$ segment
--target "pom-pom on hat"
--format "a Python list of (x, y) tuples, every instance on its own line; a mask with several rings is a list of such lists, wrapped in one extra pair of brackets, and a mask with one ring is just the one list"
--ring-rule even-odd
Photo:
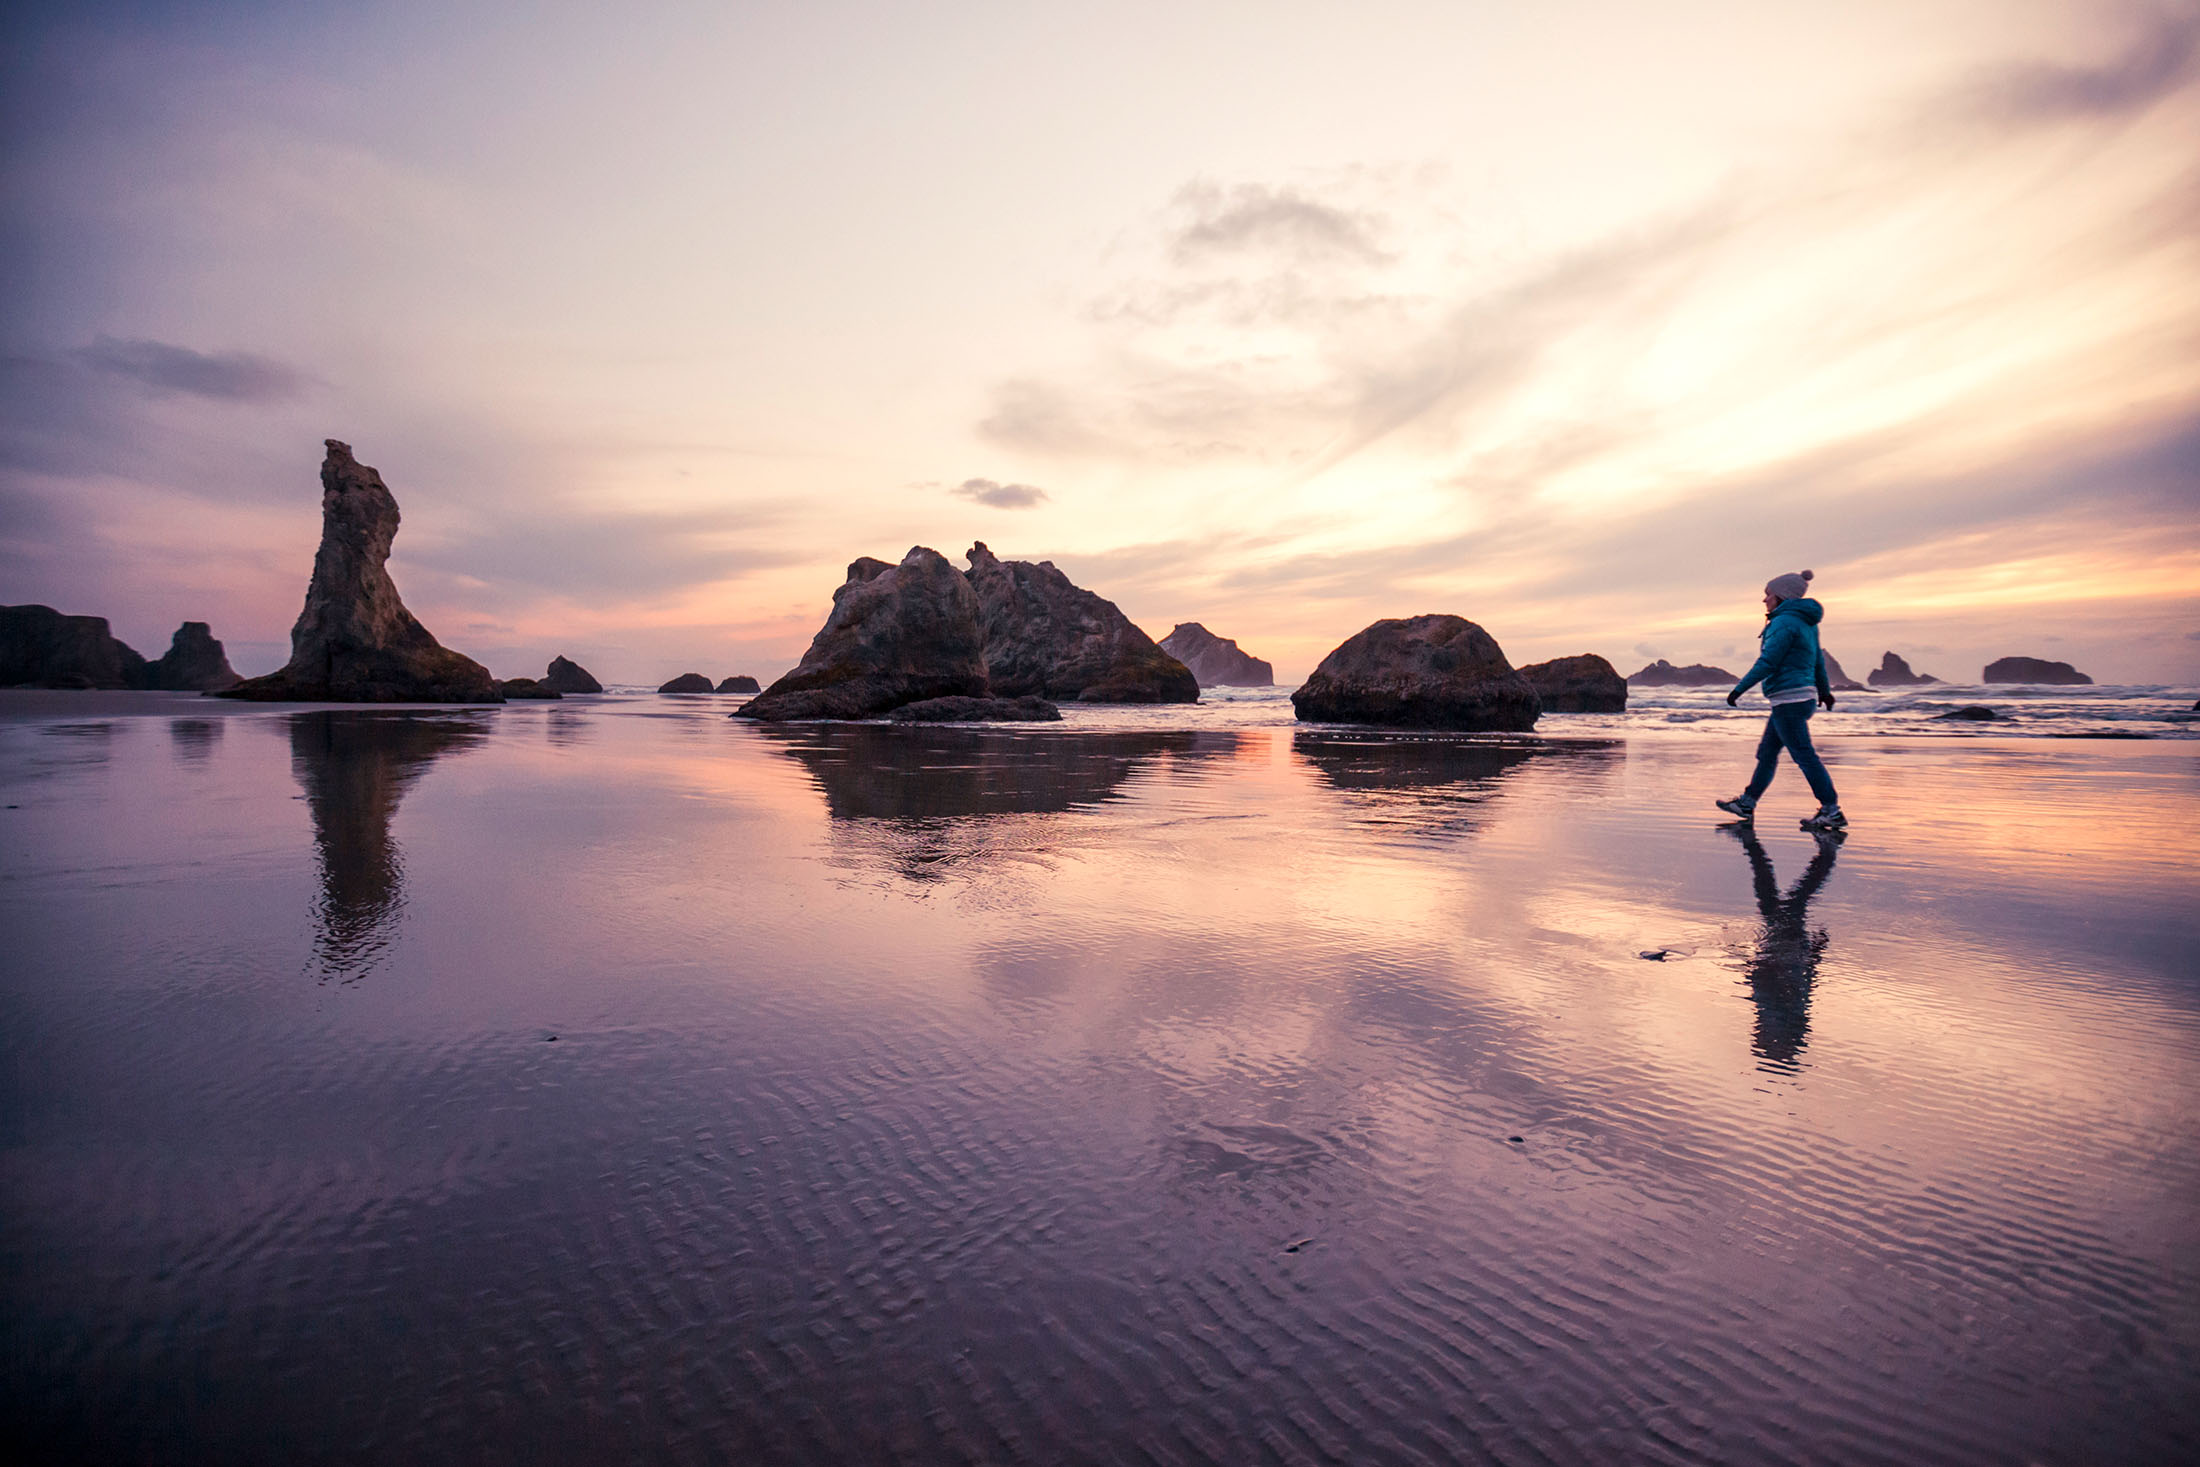
[(1789, 573), (1776, 576), (1766, 583), (1765, 592), (1783, 601), (1802, 597), (1807, 594), (1808, 584), (1813, 578), (1814, 572), (1807, 569), (1797, 573)]

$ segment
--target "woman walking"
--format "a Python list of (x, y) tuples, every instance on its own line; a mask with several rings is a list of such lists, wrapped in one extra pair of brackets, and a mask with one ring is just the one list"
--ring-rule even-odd
[(1760, 681), (1772, 709), (1757, 751), (1755, 772), (1742, 795), (1715, 803), (1744, 822), (1753, 822), (1755, 807), (1776, 774), (1780, 751), (1785, 747), (1821, 804), (1817, 812), (1800, 823), (1806, 831), (1838, 831), (1847, 827), (1833, 782), (1812, 743), (1808, 723), (1818, 703), (1830, 710), (1835, 705), (1819, 643), (1818, 626), (1824, 615), (1822, 604), (1806, 595), (1813, 571), (1778, 575), (1766, 584), (1764, 600), (1767, 615), (1758, 659), (1727, 697), (1728, 706), (1737, 705), (1741, 696)]

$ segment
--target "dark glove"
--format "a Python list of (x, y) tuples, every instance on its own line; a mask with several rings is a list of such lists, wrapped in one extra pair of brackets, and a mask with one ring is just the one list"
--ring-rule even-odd
[(1740, 695), (1740, 690), (1730, 691), (1726, 697), (1726, 701), (1729, 707), (1737, 706)]
[(1819, 700), (1824, 709), (1831, 711), (1835, 705), (1835, 698), (1831, 690), (1820, 693)]

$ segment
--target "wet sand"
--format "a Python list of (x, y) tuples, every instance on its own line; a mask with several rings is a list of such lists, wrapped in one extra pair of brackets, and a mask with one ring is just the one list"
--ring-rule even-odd
[(251, 710), (119, 694), (128, 710), (0, 708), (0, 1439), (58, 1458), (244, 1462), (2163, 1462), (2200, 1449), (2200, 864), (2200, 747), (2174, 742), (1826, 738), (1856, 833), (1836, 846), (1795, 830), (1809, 801), (1787, 770), (1752, 837), (1716, 825), (1750, 753), (1742, 735), (1433, 740), (1278, 727), (1021, 731), (745, 726), (708, 701), (614, 700), (436, 712)]

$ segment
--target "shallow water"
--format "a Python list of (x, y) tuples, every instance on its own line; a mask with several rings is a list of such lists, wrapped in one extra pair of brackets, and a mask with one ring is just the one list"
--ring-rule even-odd
[(199, 710), (0, 723), (0, 1430), (52, 1457), (195, 1461), (2166, 1462), (2200, 1450), (2200, 964), (2200, 752), (2189, 743), (1820, 734), (1858, 830), (1839, 846), (1800, 834), (1801, 782), (1784, 772), (1753, 839), (1712, 824), (1749, 758), (1742, 728), (1503, 740), (1403, 738), (1274, 724), (1273, 699), (1181, 717), (1150, 709), (1035, 730), (743, 725), (712, 701), (640, 698), (436, 712)]

